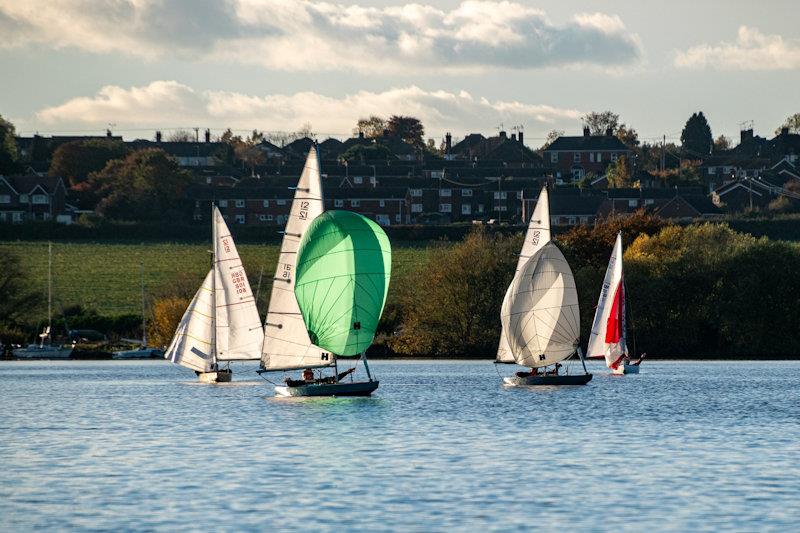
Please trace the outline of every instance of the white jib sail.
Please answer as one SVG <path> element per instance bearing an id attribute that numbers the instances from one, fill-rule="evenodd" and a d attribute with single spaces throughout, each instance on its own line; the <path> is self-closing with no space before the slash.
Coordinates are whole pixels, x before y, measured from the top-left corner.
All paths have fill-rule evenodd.
<path id="1" fill-rule="evenodd" d="M 501 317 L 509 346 L 517 364 L 529 367 L 540 367 L 554 364 L 571 356 L 578 347 L 580 332 L 580 323 L 578 299 L 572 272 L 561 251 L 552 242 L 544 245 L 522 268 L 513 281 L 508 299 L 503 305 Z"/>
<path id="2" fill-rule="evenodd" d="M 165 353 L 164 357 L 172 362 L 200 372 L 208 372 L 212 370 L 214 363 L 212 344 L 213 340 L 213 283 L 212 279 L 213 271 L 209 270 L 208 274 L 187 308 Z"/>
<path id="3" fill-rule="evenodd" d="M 618 234 L 608 265 L 599 298 L 587 348 L 587 357 L 594 358 L 605 357 L 607 366 L 611 367 L 622 356 L 627 354 L 624 318 L 624 288 L 621 286 L 623 282 L 623 255 L 621 234 Z M 623 319 L 619 327 L 621 334 L 607 335 L 607 328 L 617 292 L 620 290 L 617 305 L 621 306 L 620 313 Z"/>
<path id="4" fill-rule="evenodd" d="M 263 340 L 262 324 L 245 270 L 228 227 L 218 208 L 213 206 L 213 234 L 216 306 L 216 325 L 217 361 L 256 360 L 260 359 Z"/>
<path id="5" fill-rule="evenodd" d="M 524 241 L 518 261 L 515 273 L 515 277 L 528 260 L 551 239 L 549 202 L 548 187 L 544 186 L 541 191 L 535 208 L 529 222 Z M 506 363 L 515 362 L 508 343 L 504 325 L 501 332 L 496 361 Z M 503 301 L 503 306 L 509 298 L 511 290 L 510 284 Z"/>
<path id="6" fill-rule="evenodd" d="M 294 293 L 296 259 L 300 241 L 311 222 L 324 211 L 324 204 L 318 156 L 316 147 L 312 147 L 309 153 L 297 186 L 284 234 L 272 287 L 269 307 L 264 328 L 264 340 L 261 359 L 263 368 L 272 370 L 309 368 L 327 366 L 333 362 L 329 355 L 311 342 Z"/>

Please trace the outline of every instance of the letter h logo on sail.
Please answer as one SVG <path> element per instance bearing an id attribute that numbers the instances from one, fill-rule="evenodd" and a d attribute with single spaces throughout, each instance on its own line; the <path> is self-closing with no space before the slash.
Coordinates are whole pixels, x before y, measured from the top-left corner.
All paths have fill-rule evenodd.
<path id="1" fill-rule="evenodd" d="M 320 359 L 324 361 L 328 361 L 329 359 L 329 354 L 324 352 L 320 354 Z"/>

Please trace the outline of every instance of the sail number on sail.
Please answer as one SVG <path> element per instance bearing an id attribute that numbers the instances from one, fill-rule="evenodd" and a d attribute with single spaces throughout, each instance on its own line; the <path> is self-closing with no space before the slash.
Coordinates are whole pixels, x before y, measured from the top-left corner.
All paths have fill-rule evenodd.
<path id="1" fill-rule="evenodd" d="M 310 203 L 307 201 L 301 201 L 300 204 L 299 218 L 302 220 L 306 220 L 308 216 L 308 211 Z"/>

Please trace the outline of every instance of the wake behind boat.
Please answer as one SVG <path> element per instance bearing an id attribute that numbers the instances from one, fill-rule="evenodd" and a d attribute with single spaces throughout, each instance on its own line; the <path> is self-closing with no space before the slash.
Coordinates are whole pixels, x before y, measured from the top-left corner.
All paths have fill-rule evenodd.
<path id="1" fill-rule="evenodd" d="M 638 374 L 643 356 L 633 362 L 630 358 L 626 341 L 626 305 L 623 266 L 623 253 L 621 233 L 618 233 L 607 268 L 598 302 L 587 349 L 587 358 L 605 359 L 606 366 L 615 374 Z"/>
<path id="2" fill-rule="evenodd" d="M 531 369 L 503 378 L 504 384 L 514 386 L 561 385 L 584 385 L 592 379 L 584 364 L 584 374 L 575 375 L 561 374 L 562 362 L 577 354 L 583 364 L 583 358 L 579 347 L 580 327 L 578 299 L 572 272 L 562 253 L 551 240 L 551 234 L 547 188 L 543 187 L 528 227 L 514 278 L 506 293 L 501 310 L 502 328 L 496 363 L 517 364 Z"/>

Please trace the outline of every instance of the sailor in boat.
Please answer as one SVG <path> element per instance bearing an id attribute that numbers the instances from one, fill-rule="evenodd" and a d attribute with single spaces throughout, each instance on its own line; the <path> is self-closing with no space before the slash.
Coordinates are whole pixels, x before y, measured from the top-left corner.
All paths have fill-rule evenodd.
<path id="1" fill-rule="evenodd" d="M 312 369 L 305 369 L 302 374 L 302 379 L 298 380 L 294 380 L 288 377 L 283 380 L 288 386 L 293 387 L 311 384 L 330 384 L 337 383 L 350 374 L 354 372 L 356 368 L 354 367 L 339 373 L 335 376 L 331 376 L 316 378 Z"/>

